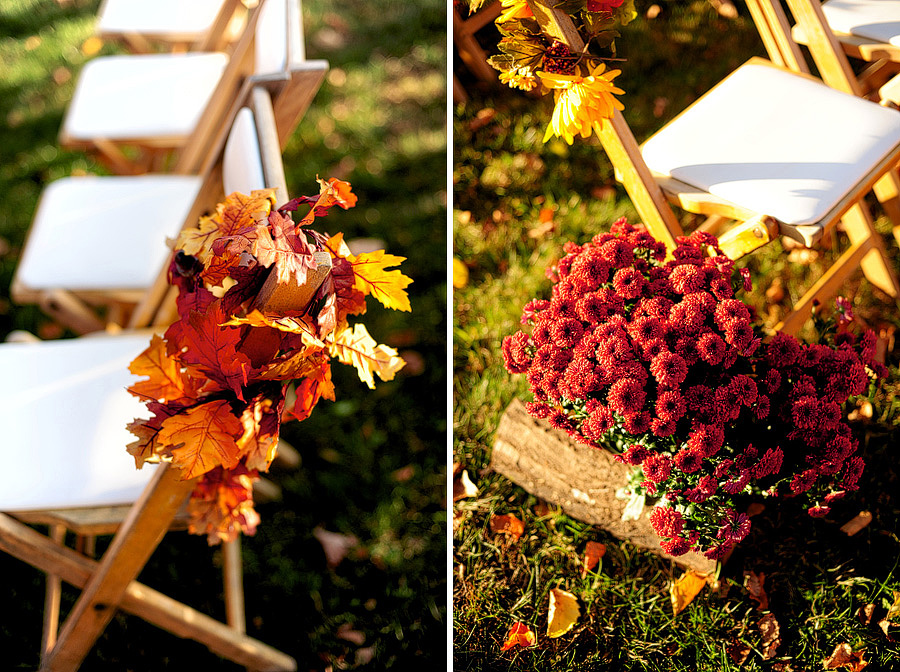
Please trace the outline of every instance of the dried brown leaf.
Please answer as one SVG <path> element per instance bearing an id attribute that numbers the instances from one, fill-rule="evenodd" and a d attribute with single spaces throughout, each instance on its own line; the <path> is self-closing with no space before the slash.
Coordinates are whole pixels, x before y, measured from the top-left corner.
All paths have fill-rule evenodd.
<path id="1" fill-rule="evenodd" d="M 830 657 L 823 661 L 825 669 L 831 669 L 846 668 L 851 672 L 859 672 L 865 668 L 868 664 L 863 658 L 865 651 L 854 652 L 849 644 L 843 643 L 836 646 Z"/>
<path id="2" fill-rule="evenodd" d="M 849 536 L 853 536 L 866 527 L 872 522 L 872 514 L 868 511 L 861 511 L 860 513 L 841 527 L 840 530 Z"/>
<path id="3" fill-rule="evenodd" d="M 780 634 L 780 627 L 778 622 L 772 614 L 766 614 L 760 621 L 758 626 L 762 637 L 761 642 L 761 652 L 765 660 L 769 660 L 775 656 L 775 652 L 777 648 L 781 643 Z"/>
<path id="4" fill-rule="evenodd" d="M 862 607 L 860 607 L 857 613 L 857 616 L 861 624 L 866 626 L 871 623 L 875 608 L 875 604 L 870 603 Z"/>
<path id="5" fill-rule="evenodd" d="M 524 523 L 513 515 L 509 514 L 499 514 L 491 517 L 490 522 L 491 531 L 497 534 L 504 534 L 509 536 L 512 542 L 518 541 L 524 531 Z"/>
<path id="6" fill-rule="evenodd" d="M 455 501 L 465 498 L 477 496 L 478 492 L 477 486 L 472 482 L 466 470 L 462 469 L 460 473 L 459 477 L 454 479 L 453 486 L 453 497 Z"/>
<path id="7" fill-rule="evenodd" d="M 765 574 L 762 572 L 757 574 L 751 570 L 744 571 L 744 584 L 749 593 L 750 598 L 758 603 L 757 610 L 764 611 L 768 609 L 768 598 L 764 588 Z"/>
<path id="8" fill-rule="evenodd" d="M 586 576 L 589 571 L 596 567 L 600 560 L 606 552 L 606 546 L 600 542 L 588 541 L 586 544 L 582 572 L 582 578 Z"/>
<path id="9" fill-rule="evenodd" d="M 739 667 L 745 662 L 751 651 L 751 647 L 739 640 L 736 640 L 726 645 L 726 652 L 733 663 Z"/>

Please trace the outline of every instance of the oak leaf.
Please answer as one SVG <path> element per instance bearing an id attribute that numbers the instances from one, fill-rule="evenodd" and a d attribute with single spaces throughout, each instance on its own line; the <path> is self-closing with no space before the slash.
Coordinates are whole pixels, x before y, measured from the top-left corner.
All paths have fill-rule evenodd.
<path id="1" fill-rule="evenodd" d="M 391 255 L 382 250 L 349 257 L 355 277 L 355 287 L 364 294 L 372 296 L 386 307 L 402 311 L 410 311 L 411 307 L 407 293 L 405 289 L 413 280 L 398 270 L 384 270 L 388 267 L 397 265 L 405 261 L 405 257 Z"/>
<path id="2" fill-rule="evenodd" d="M 600 559 L 605 555 L 606 550 L 606 546 L 600 542 L 588 541 L 586 544 L 582 573 L 582 577 L 584 577 L 598 564 Z"/>
<path id="3" fill-rule="evenodd" d="M 516 646 L 527 647 L 533 646 L 536 642 L 536 636 L 526 624 L 517 621 L 509 630 L 500 651 L 506 651 Z"/>
<path id="4" fill-rule="evenodd" d="M 203 474 L 220 465 L 229 469 L 237 466 L 240 456 L 240 449 L 237 444 L 237 438 L 241 436 L 244 429 L 239 419 L 234 416 L 227 401 L 223 400 L 215 400 L 192 407 L 183 413 L 172 416 L 164 420 L 157 439 L 162 445 L 171 446 L 172 462 L 181 469 L 183 479 L 187 480 Z"/>
<path id="5" fill-rule="evenodd" d="M 217 208 L 217 216 L 219 220 L 219 232 L 222 237 L 234 236 L 245 230 L 253 228 L 267 219 L 275 203 L 275 189 L 263 189 L 261 190 L 253 190 L 250 195 L 235 192 L 227 196 L 225 202 L 219 204 Z"/>
<path id="6" fill-rule="evenodd" d="M 677 580 L 670 585 L 670 596 L 673 608 L 673 617 L 677 615 L 686 608 L 707 584 L 708 574 L 702 574 L 693 570 L 688 570 Z"/>
<path id="7" fill-rule="evenodd" d="M 374 378 L 375 373 L 384 381 L 392 380 L 396 372 L 400 370 L 406 363 L 398 356 L 396 350 L 387 346 L 377 344 L 367 331 L 363 324 L 357 323 L 350 329 L 345 329 L 329 347 L 330 354 L 345 364 L 351 364 L 356 368 L 361 381 L 365 382 L 370 389 L 375 389 Z"/>
<path id="8" fill-rule="evenodd" d="M 186 321 L 181 319 L 181 334 L 186 350 L 180 354 L 181 360 L 187 367 L 207 376 L 226 389 L 231 389 L 239 399 L 244 400 L 242 387 L 247 383 L 249 372 L 252 367 L 248 357 L 237 349 L 241 340 L 241 329 L 223 325 L 227 319 L 219 303 L 213 303 L 204 315 L 193 311 Z"/>
<path id="9" fill-rule="evenodd" d="M 547 635 L 551 638 L 557 638 L 565 634 L 574 627 L 580 615 L 580 610 L 577 597 L 571 593 L 554 587 L 550 592 Z"/>
<path id="10" fill-rule="evenodd" d="M 174 358 L 167 354 L 165 341 L 158 334 L 153 334 L 149 346 L 129 366 L 129 372 L 139 376 L 149 376 L 146 380 L 139 381 L 127 389 L 138 398 L 169 401 L 187 397 L 191 398 L 196 394 L 196 390 L 190 378 L 181 369 L 181 364 Z"/>
<path id="11" fill-rule="evenodd" d="M 202 216 L 200 220 L 198 226 L 185 229 L 180 233 L 174 244 L 174 249 L 183 251 L 187 255 L 195 257 L 205 263 L 211 254 L 211 249 L 214 242 L 220 235 L 218 223 L 212 216 Z"/>
<path id="12" fill-rule="evenodd" d="M 516 542 L 520 538 L 524 531 L 524 523 L 512 514 L 498 514 L 492 516 L 489 523 L 492 531 L 496 534 L 504 534 L 510 537 L 512 542 Z"/>

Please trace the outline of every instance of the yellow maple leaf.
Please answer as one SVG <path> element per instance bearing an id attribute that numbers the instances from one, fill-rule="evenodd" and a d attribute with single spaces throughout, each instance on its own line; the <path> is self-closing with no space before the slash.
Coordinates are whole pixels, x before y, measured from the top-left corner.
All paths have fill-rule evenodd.
<path id="1" fill-rule="evenodd" d="M 181 250 L 186 254 L 198 258 L 201 262 L 205 263 L 211 254 L 211 248 L 213 243 L 220 235 L 217 221 L 212 217 L 203 215 L 200 219 L 197 227 L 189 228 L 182 230 L 175 242 L 174 249 Z"/>
<path id="2" fill-rule="evenodd" d="M 557 638 L 568 632 L 576 623 L 580 615 L 580 610 L 577 597 L 571 593 L 554 587 L 550 592 L 550 599 L 547 636 L 551 638 Z"/>
<path id="3" fill-rule="evenodd" d="M 383 249 L 378 251 L 347 257 L 351 263 L 355 278 L 354 287 L 365 295 L 371 295 L 386 307 L 402 311 L 411 311 L 408 295 L 405 289 L 413 280 L 398 270 L 386 271 L 386 267 L 395 266 L 405 261 L 405 257 L 387 254 Z"/>
<path id="4" fill-rule="evenodd" d="M 292 333 L 301 335 L 304 345 L 325 348 L 324 343 L 315 336 L 314 328 L 300 317 L 267 315 L 255 308 L 244 317 L 233 317 L 222 325 L 227 326 L 235 326 L 248 325 L 254 327 L 269 327 L 284 332 Z"/>
<path id="5" fill-rule="evenodd" d="M 232 235 L 245 228 L 264 221 L 268 216 L 275 204 L 275 190 L 271 189 L 253 190 L 250 195 L 235 192 L 227 196 L 225 201 L 217 206 L 217 216 L 219 220 L 219 228 L 222 235 Z"/>
<path id="6" fill-rule="evenodd" d="M 188 376 L 181 371 L 180 362 L 168 356 L 166 349 L 166 342 L 159 335 L 154 334 L 147 349 L 129 364 L 129 372 L 139 376 L 148 376 L 147 380 L 139 381 L 130 387 L 129 391 L 135 396 L 146 399 L 171 401 L 187 397 L 193 398 L 195 391 Z"/>
<path id="7" fill-rule="evenodd" d="M 343 363 L 353 365 L 357 370 L 359 377 L 371 390 L 375 387 L 373 374 L 377 374 L 384 381 L 392 380 L 396 372 L 400 370 L 405 364 L 404 360 L 398 356 L 396 350 L 384 345 L 377 344 L 367 331 L 363 324 L 357 323 L 350 329 L 344 330 L 329 347 L 330 354 Z"/>
<path id="8" fill-rule="evenodd" d="M 686 608 L 707 584 L 709 575 L 700 573 L 693 570 L 688 570 L 680 578 L 671 584 L 669 591 L 673 609 L 673 617 L 677 615 Z"/>
<path id="9" fill-rule="evenodd" d="M 170 446 L 173 463 L 181 469 L 183 479 L 187 480 L 203 474 L 220 465 L 230 469 L 237 465 L 240 455 L 237 439 L 245 432 L 241 420 L 233 415 L 227 401 L 221 399 L 192 407 L 183 413 L 171 416 L 163 421 L 157 439 L 161 445 Z"/>

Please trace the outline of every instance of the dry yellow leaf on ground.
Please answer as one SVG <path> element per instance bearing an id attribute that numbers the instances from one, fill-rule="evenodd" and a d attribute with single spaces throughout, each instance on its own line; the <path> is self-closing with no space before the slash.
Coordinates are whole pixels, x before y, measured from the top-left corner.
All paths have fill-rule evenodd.
<path id="1" fill-rule="evenodd" d="M 464 262 L 458 258 L 454 257 L 453 260 L 453 287 L 457 289 L 463 288 L 467 285 L 469 274 L 468 269 Z"/>
<path id="2" fill-rule="evenodd" d="M 580 610 L 577 597 L 573 594 L 560 589 L 555 588 L 550 590 L 550 598 L 547 635 L 551 638 L 557 638 L 570 631 L 579 618 Z"/>
<path id="3" fill-rule="evenodd" d="M 677 616 L 682 611 L 686 608 L 699 593 L 707 583 L 708 575 L 699 573 L 693 570 L 689 570 L 670 586 L 670 595 L 673 608 L 673 616 Z"/>

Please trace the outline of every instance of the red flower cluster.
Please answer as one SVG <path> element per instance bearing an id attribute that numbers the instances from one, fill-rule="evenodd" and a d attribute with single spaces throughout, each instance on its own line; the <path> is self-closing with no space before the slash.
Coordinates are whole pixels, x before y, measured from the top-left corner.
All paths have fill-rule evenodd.
<path id="1" fill-rule="evenodd" d="M 848 398 L 867 390 L 875 340 L 870 332 L 858 340 L 845 330 L 832 345 L 806 345 L 789 335 L 779 334 L 764 344 L 750 308 L 734 296 L 736 289 L 746 289 L 747 280 L 719 250 L 715 238 L 701 232 L 679 240 L 672 259 L 665 261 L 665 247 L 647 233 L 621 220 L 583 246 L 566 243 L 566 255 L 547 274 L 554 283 L 551 300 L 533 300 L 526 305 L 521 323 L 532 328 L 503 339 L 502 351 L 508 371 L 525 374 L 535 397 L 528 412 L 594 447 L 627 445 L 617 459 L 643 469 L 643 480 L 636 491 L 661 498 L 650 519 L 668 553 L 679 554 L 695 548 L 717 559 L 747 535 L 751 521 L 734 508 L 733 498 L 743 492 L 806 494 L 816 505 L 809 509 L 811 516 L 827 515 L 829 501 L 857 487 L 863 464 L 841 408 Z"/>

